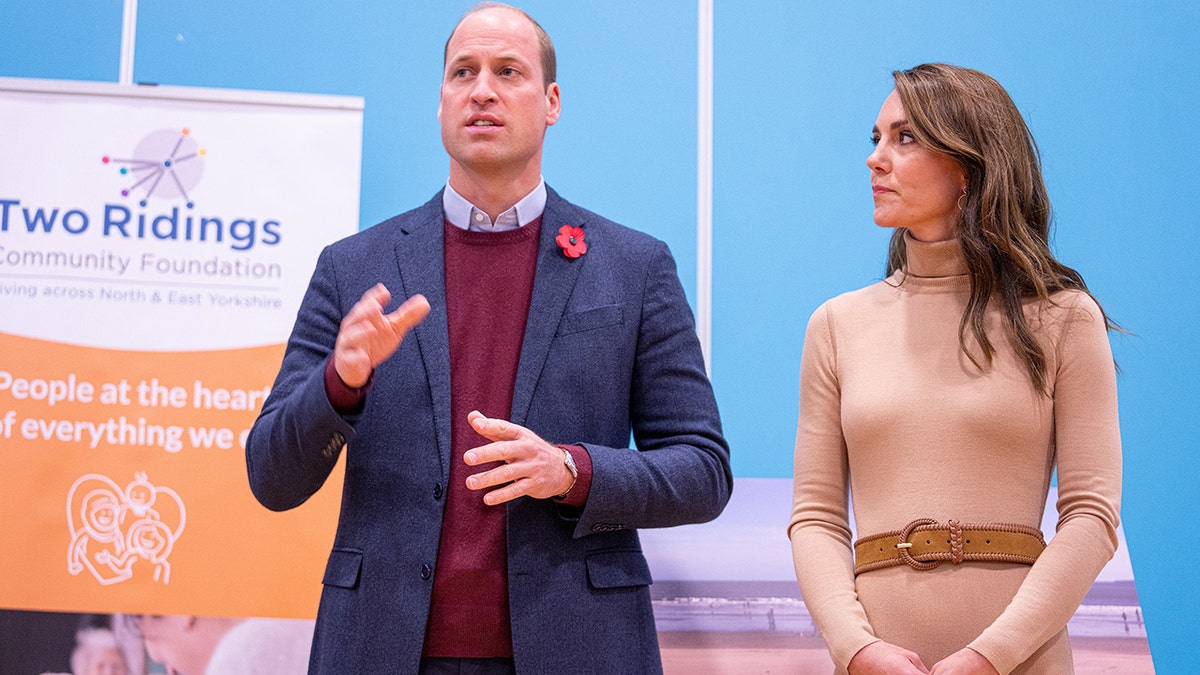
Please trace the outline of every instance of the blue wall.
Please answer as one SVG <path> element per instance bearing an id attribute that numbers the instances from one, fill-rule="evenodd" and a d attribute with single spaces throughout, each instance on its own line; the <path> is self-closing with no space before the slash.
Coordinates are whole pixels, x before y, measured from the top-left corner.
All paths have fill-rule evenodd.
<path id="1" fill-rule="evenodd" d="M 1200 526 L 1197 394 L 1200 364 L 1192 345 L 1200 314 L 1195 268 L 1200 261 L 1200 233 L 1193 210 L 1200 199 L 1191 134 L 1200 105 L 1200 9 L 1190 3 L 878 3 L 716 2 L 713 374 L 739 477 L 790 477 L 799 355 L 807 315 L 824 299 L 880 277 L 887 234 L 872 225 L 866 159 L 869 133 L 894 69 L 936 59 L 974 67 L 998 77 L 1023 110 L 1041 146 L 1057 220 L 1056 252 L 1081 271 L 1112 316 L 1134 334 L 1112 341 L 1123 372 L 1120 383 L 1126 476 L 1123 517 L 1158 672 L 1188 672 L 1200 587 L 1179 539 Z M 181 2 L 142 1 L 139 10 L 135 81 L 365 96 L 361 221 L 363 227 L 424 201 L 440 187 L 448 170 L 435 117 L 443 41 L 466 2 L 290 3 L 282 0 Z M 670 242 L 690 297 L 695 298 L 696 6 L 692 1 L 575 3 L 535 0 L 523 4 L 550 31 L 558 47 L 564 114 L 549 136 L 544 169 L 549 182 L 570 199 Z M 0 4 L 0 76 L 116 81 L 122 9 L 120 0 L 59 0 Z"/>

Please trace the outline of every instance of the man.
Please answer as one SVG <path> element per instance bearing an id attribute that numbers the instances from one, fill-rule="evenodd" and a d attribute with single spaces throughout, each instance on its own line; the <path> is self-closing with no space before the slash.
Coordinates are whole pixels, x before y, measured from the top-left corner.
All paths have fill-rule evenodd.
<path id="1" fill-rule="evenodd" d="M 720 514 L 732 486 L 728 452 L 693 326 L 693 319 L 665 244 L 570 204 L 546 187 L 540 175 L 543 135 L 561 113 L 553 47 L 540 25 L 516 8 L 485 2 L 466 13 L 447 41 L 438 115 L 451 166 L 447 187 L 429 203 L 332 245 L 321 254 L 275 385 L 248 439 L 247 461 L 252 489 L 263 505 L 279 510 L 298 506 L 324 483 L 344 443 L 348 455 L 339 528 L 325 574 L 310 667 L 313 672 L 648 673 L 662 671 L 648 589 L 650 575 L 635 529 L 707 521 Z M 392 294 L 407 300 L 390 312 Z"/>

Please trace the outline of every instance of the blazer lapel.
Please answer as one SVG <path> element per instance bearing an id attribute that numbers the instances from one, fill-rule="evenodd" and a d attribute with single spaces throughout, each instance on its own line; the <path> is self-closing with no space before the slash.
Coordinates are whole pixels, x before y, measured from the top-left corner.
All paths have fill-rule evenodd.
<path id="1" fill-rule="evenodd" d="M 440 193 L 401 226 L 401 237 L 394 248 L 405 299 L 419 293 L 426 297 L 431 307 L 429 315 L 412 330 L 426 371 L 432 399 L 437 442 L 443 477 L 447 476 L 450 464 L 451 442 L 450 359 L 449 355 L 444 266 L 444 217 Z"/>
<path id="2" fill-rule="evenodd" d="M 532 400 L 535 387 L 546 361 L 552 341 L 582 268 L 590 260 L 587 254 L 575 259 L 567 258 L 555 240 L 561 227 L 566 223 L 587 230 L 586 221 L 572 222 L 568 219 L 569 204 L 547 187 L 548 195 L 541 225 L 538 257 L 528 318 L 517 371 L 511 413 L 511 422 L 524 425 Z M 590 247 L 596 243 L 591 240 L 586 240 Z M 574 215 L 581 218 L 582 214 L 575 210 Z"/>

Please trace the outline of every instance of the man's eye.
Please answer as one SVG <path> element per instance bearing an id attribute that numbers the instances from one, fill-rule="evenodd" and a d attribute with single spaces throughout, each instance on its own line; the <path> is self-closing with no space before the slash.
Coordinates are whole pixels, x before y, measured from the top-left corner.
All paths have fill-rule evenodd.
<path id="1" fill-rule="evenodd" d="M 455 71 L 454 76 L 457 77 L 466 77 L 470 72 L 465 68 L 460 68 Z"/>
<path id="2" fill-rule="evenodd" d="M 510 67 L 505 68 L 501 69 L 500 74 L 506 77 L 511 76 L 516 74 L 516 70 Z"/>

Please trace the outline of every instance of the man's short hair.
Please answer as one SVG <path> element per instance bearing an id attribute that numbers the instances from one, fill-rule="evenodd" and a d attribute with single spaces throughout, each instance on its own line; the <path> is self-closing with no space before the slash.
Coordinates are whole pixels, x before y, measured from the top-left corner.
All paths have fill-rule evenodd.
<path id="1" fill-rule="evenodd" d="M 548 34 L 544 29 L 535 19 L 522 9 L 501 2 L 485 1 L 478 3 L 466 11 L 456 24 L 447 40 L 444 48 L 443 63 L 444 68 L 448 57 L 449 43 L 457 29 L 466 18 L 476 13 L 490 9 L 504 9 L 516 12 L 529 21 L 533 27 L 538 40 L 540 57 L 543 73 L 544 86 L 547 88 L 556 81 L 556 58 L 554 46 Z"/>

